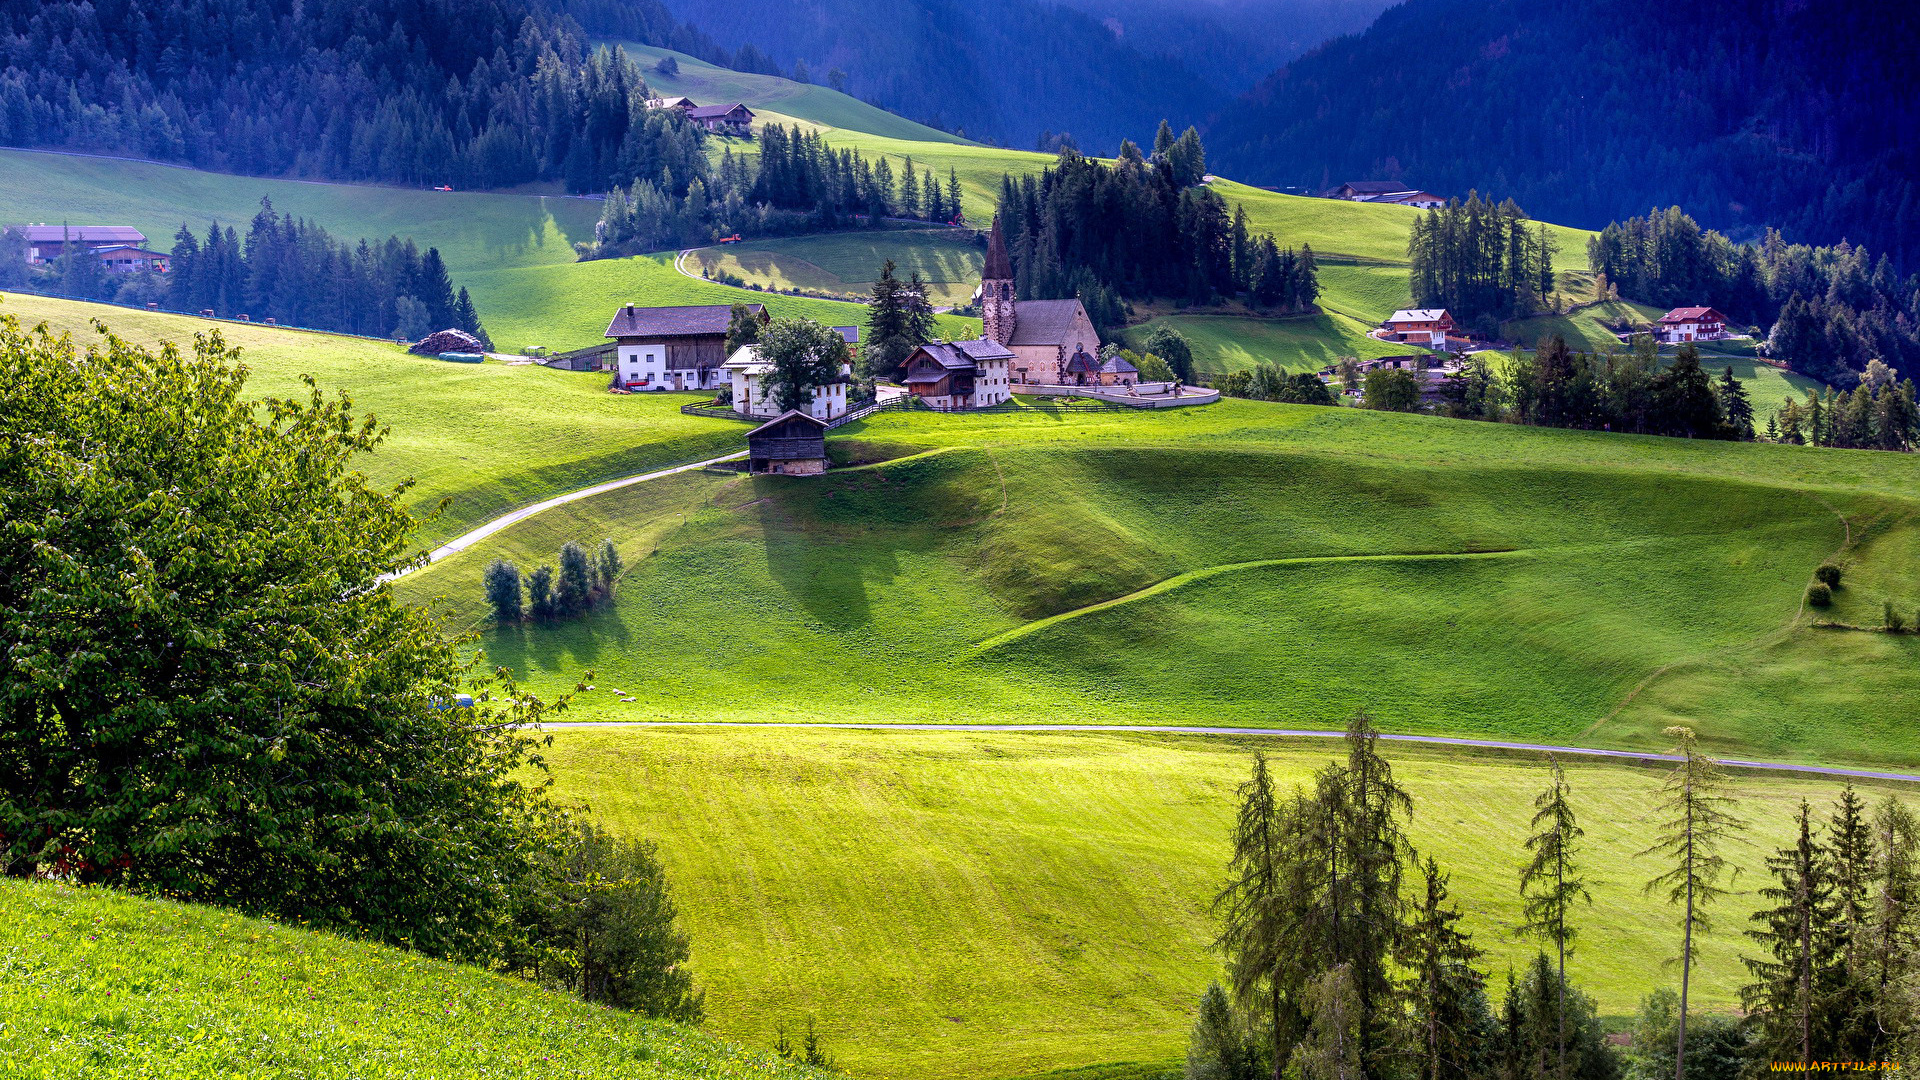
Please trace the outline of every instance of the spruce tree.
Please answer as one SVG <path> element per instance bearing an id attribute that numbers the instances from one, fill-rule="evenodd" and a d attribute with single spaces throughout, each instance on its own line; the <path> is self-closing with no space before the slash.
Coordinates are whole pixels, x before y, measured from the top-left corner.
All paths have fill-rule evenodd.
<path id="1" fill-rule="evenodd" d="M 597 556 L 595 569 L 598 587 L 602 595 L 610 598 L 614 593 L 617 582 L 623 568 L 623 564 L 615 543 L 608 537 L 602 541 Z"/>
<path id="2" fill-rule="evenodd" d="M 1294 997 L 1303 964 L 1300 929 L 1291 904 L 1287 826 L 1264 754 L 1255 752 L 1251 777 L 1238 788 L 1238 809 L 1233 832 L 1228 885 L 1214 898 L 1213 907 L 1222 924 L 1216 946 L 1227 956 L 1232 996 L 1240 1006 L 1259 1018 L 1258 1026 L 1266 1037 L 1275 1080 L 1280 1080 L 1302 1021 L 1301 1002 Z"/>
<path id="3" fill-rule="evenodd" d="M 559 573 L 555 591 L 555 606 L 559 614 L 571 616 L 585 611 L 590 604 L 594 591 L 593 565 L 586 551 L 579 543 L 570 540 L 564 543 L 559 553 Z"/>
<path id="4" fill-rule="evenodd" d="M 1747 957 L 1743 961 L 1757 981 L 1742 989 L 1742 1004 L 1759 1025 L 1759 1040 L 1754 1050 L 1758 1059 L 1809 1062 L 1825 1056 L 1829 1035 L 1827 1009 L 1840 956 L 1835 924 L 1837 915 L 1832 858 L 1815 837 L 1810 806 L 1802 799 L 1797 816 L 1797 838 L 1791 846 L 1780 849 L 1766 861 L 1776 880 L 1758 892 L 1776 906 L 1755 912 L 1751 918 L 1759 927 L 1745 932 L 1748 937 L 1766 947 L 1770 959 Z"/>
<path id="5" fill-rule="evenodd" d="M 523 616 L 523 601 L 521 576 L 515 564 L 497 557 L 487 567 L 484 574 L 485 592 L 496 621 L 503 625 L 519 622 Z"/>
<path id="6" fill-rule="evenodd" d="M 526 576 L 528 607 L 528 614 L 535 620 L 544 622 L 553 619 L 555 612 L 553 593 L 553 568 L 547 564 L 536 568 Z"/>
<path id="7" fill-rule="evenodd" d="M 1525 844 L 1534 853 L 1531 862 L 1521 870 L 1521 891 L 1525 898 L 1524 911 L 1527 922 L 1523 929 L 1551 941 L 1557 949 L 1557 973 L 1560 990 L 1556 1075 L 1562 1080 L 1567 1080 L 1565 1010 L 1566 963 L 1576 931 L 1568 919 L 1572 906 L 1579 900 L 1592 901 L 1579 873 L 1578 842 L 1583 834 L 1568 798 L 1570 789 L 1559 761 L 1550 756 L 1551 779 L 1546 790 L 1536 797 L 1532 827 L 1537 830 Z"/>
<path id="8" fill-rule="evenodd" d="M 1401 944 L 1399 960 L 1408 973 L 1407 997 L 1412 1005 L 1423 1080 L 1447 1080 L 1470 1075 L 1481 1053 L 1477 1023 L 1486 976 L 1472 966 L 1482 951 L 1472 945 L 1471 936 L 1455 926 L 1461 916 L 1457 907 L 1449 902 L 1447 878 L 1430 856 L 1420 868 L 1424 892 L 1416 904 Z"/>
<path id="9" fill-rule="evenodd" d="M 1675 1062 L 1676 1080 L 1685 1080 L 1685 1044 L 1691 969 L 1698 952 L 1694 933 L 1710 931 L 1712 923 L 1706 908 L 1729 892 L 1720 882 L 1737 874 L 1720 849 L 1746 827 L 1733 810 L 1735 801 L 1728 793 L 1723 767 L 1700 751 L 1695 733 L 1686 726 L 1672 726 L 1665 731 L 1677 744 L 1674 752 L 1682 758 L 1663 786 L 1657 804 L 1659 836 L 1639 855 L 1663 857 L 1671 865 L 1645 883 L 1644 893 L 1664 890 L 1668 903 L 1682 906 L 1681 979 Z"/>

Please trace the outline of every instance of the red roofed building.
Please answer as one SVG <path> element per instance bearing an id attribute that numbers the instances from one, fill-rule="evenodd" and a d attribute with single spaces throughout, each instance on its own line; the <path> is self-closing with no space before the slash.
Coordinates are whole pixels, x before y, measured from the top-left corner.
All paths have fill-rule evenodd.
<path id="1" fill-rule="evenodd" d="M 1660 318 L 1657 336 L 1659 340 L 1670 343 L 1718 339 L 1726 336 L 1726 317 L 1715 309 L 1707 307 L 1685 307 L 1671 310 Z"/>

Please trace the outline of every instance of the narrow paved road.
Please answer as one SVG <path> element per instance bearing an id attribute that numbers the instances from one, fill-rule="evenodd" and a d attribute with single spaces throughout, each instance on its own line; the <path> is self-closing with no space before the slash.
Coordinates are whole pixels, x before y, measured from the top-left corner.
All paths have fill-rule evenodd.
<path id="1" fill-rule="evenodd" d="M 543 730 L 614 728 L 699 728 L 703 727 L 794 728 L 968 732 L 979 733 L 1014 732 L 1070 733 L 1076 732 L 1143 733 L 1181 735 L 1226 735 L 1292 738 L 1342 738 L 1345 732 L 1329 730 L 1181 726 L 1026 724 L 923 724 L 760 722 L 586 721 L 578 722 L 553 722 L 540 725 Z M 1454 737 L 1382 734 L 1382 740 L 1420 744 L 1487 749 L 1502 749 L 1651 761 L 1678 762 L 1678 756 L 1667 754 Z M 1718 762 L 1727 767 L 1853 778 L 1920 783 L 1920 775 L 1895 772 L 1722 758 Z"/>
<path id="2" fill-rule="evenodd" d="M 488 536 L 535 515 L 568 503 L 625 487 L 745 457 L 746 450 L 734 453 L 652 472 L 622 478 L 565 493 L 494 519 L 446 543 L 429 554 L 428 563 L 436 562 L 459 553 Z M 409 571 L 402 571 L 383 578 L 389 580 L 402 576 Z"/>

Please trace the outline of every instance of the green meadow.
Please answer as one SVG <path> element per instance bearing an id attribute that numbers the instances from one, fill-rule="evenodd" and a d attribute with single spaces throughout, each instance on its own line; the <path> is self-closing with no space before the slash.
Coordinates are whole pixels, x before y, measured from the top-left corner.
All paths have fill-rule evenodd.
<path id="1" fill-rule="evenodd" d="M 1920 605 L 1902 562 L 1916 526 L 1912 456 L 1657 439 L 1234 401 L 1155 415 L 1063 413 L 1041 407 L 988 415 L 886 414 L 837 430 L 829 445 L 845 460 L 880 461 L 811 480 L 704 471 L 583 501 L 504 531 L 470 552 L 405 579 L 402 593 L 438 603 L 457 627 L 485 629 L 478 573 L 496 553 L 531 567 L 570 539 L 614 538 L 630 564 L 617 602 L 576 623 L 486 632 L 487 652 L 553 695 L 596 673 L 573 707 L 581 719 L 705 720 L 1028 721 L 1065 715 L 1084 722 L 1336 726 L 1357 707 L 1373 709 L 1387 729 L 1649 749 L 1666 723 L 1686 719 L 1719 751 L 1800 760 L 1912 765 L 1920 751 L 1906 721 L 1920 684 L 1920 637 L 1820 629 L 1801 599 L 1814 567 L 1832 557 L 1854 566 L 1845 603 Z M 1702 688 L 1698 699 L 1664 692 L 1678 678 Z"/>
<path id="2" fill-rule="evenodd" d="M 618 306 L 630 302 L 645 306 L 704 304 L 763 303 L 774 316 L 810 318 L 828 325 L 865 325 L 866 311 L 864 304 L 786 296 L 731 287 L 681 274 L 674 267 L 674 252 L 571 264 L 497 269 L 463 276 L 497 346 L 516 351 L 539 345 L 558 350 L 602 343 L 607 323 Z M 979 320 L 941 314 L 936 320 L 937 333 L 958 340 L 979 335 Z"/>
<path id="3" fill-rule="evenodd" d="M 407 188 L 253 178 L 143 162 L 17 150 L 0 150 L 0 223 L 30 222 L 133 225 L 147 235 L 149 244 L 166 252 L 183 222 L 202 237 L 213 219 L 244 234 L 263 197 L 270 198 L 277 210 L 317 221 L 337 238 L 380 240 L 390 235 L 412 237 L 420 247 L 438 247 L 458 282 L 478 269 L 572 262 L 574 241 L 591 240 L 601 210 L 598 199 L 509 193 L 445 192 Z"/>
<path id="4" fill-rule="evenodd" d="M 826 292 L 864 301 L 886 260 L 896 264 L 896 276 L 903 280 L 916 272 L 928 286 L 928 297 L 937 307 L 967 304 L 979 283 L 984 252 L 970 231 L 947 228 L 904 228 L 860 231 L 752 241 L 697 249 L 687 256 L 687 268 L 717 276 L 725 272 L 762 287 Z"/>
<path id="5" fill-rule="evenodd" d="M 1222 375 L 1267 363 L 1289 371 L 1317 371 L 1345 357 L 1371 358 L 1423 351 L 1406 345 L 1378 340 L 1365 334 L 1371 326 L 1337 313 L 1280 319 L 1218 314 L 1175 314 L 1152 318 L 1125 331 L 1126 339 L 1137 346 L 1152 329 L 1163 327 L 1179 332 L 1189 341 L 1194 355 L 1196 373 L 1203 378 Z"/>
<path id="6" fill-rule="evenodd" d="M 940 1079 L 1013 1077 L 1109 1062 L 1161 1063 L 1177 1071 L 1199 993 L 1221 970 L 1208 903 L 1222 881 L 1235 785 L 1244 780 L 1254 748 L 1267 750 L 1280 783 L 1300 782 L 1340 750 L 1333 742 L 1130 735 L 682 729 L 560 730 L 549 753 L 563 795 L 584 797 L 614 829 L 657 838 L 692 934 L 694 968 L 707 991 L 712 1032 L 751 1045 L 768 1046 L 776 1025 L 815 1015 L 841 1062 L 857 1074 Z M 1533 796 L 1545 780 L 1544 762 L 1532 755 L 1472 756 L 1390 743 L 1384 749 L 1415 798 L 1412 841 L 1439 860 L 1496 983 L 1540 946 L 1521 936 L 1516 880 Z M 1567 759 L 1581 820 L 1593 903 L 1576 914 L 1581 934 L 1570 974 L 1617 1024 L 1654 987 L 1677 980 L 1662 964 L 1678 950 L 1673 911 L 1640 891 L 1655 867 L 1642 858 L 1652 794 L 1663 774 L 1652 767 Z M 1834 782 L 1742 773 L 1735 790 L 1754 829 L 1728 855 L 1743 873 L 1703 946 L 1691 989 L 1699 1008 L 1730 1011 L 1747 974 L 1738 959 L 1764 855 L 1785 841 L 1793 806 L 1804 796 L 1823 808 L 1839 790 Z"/>
<path id="7" fill-rule="evenodd" d="M 195 1080 L 212 1076 L 353 1077 L 368 1080 L 471 1080 L 476 1077 L 601 1080 L 640 1076 L 710 1080 L 793 1080 L 825 1075 L 719 1041 L 707 1033 L 591 1005 L 522 981 L 409 953 L 195 906 L 139 899 L 115 891 L 6 880 L 0 888 L 0 1063 L 11 1080 Z"/>
<path id="8" fill-rule="evenodd" d="M 962 137 L 910 121 L 829 87 L 800 83 L 780 77 L 733 71 L 673 50 L 626 41 L 614 43 L 642 64 L 648 85 L 662 96 L 686 96 L 703 105 L 741 102 L 758 111 L 770 109 L 820 127 L 862 131 L 890 138 L 933 143 L 970 144 Z M 665 75 L 654 66 L 665 56 L 673 56 L 679 68 L 677 75 Z"/>

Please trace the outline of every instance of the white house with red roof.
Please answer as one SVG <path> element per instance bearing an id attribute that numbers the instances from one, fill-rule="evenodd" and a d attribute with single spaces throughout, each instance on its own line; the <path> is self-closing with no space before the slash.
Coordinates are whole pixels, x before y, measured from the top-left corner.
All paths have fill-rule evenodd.
<path id="1" fill-rule="evenodd" d="M 1713 340 L 1726 337 L 1726 317 L 1715 309 L 1708 307 L 1684 307 L 1671 310 L 1660 318 L 1656 338 L 1666 343 L 1678 343 L 1703 340 Z"/>

